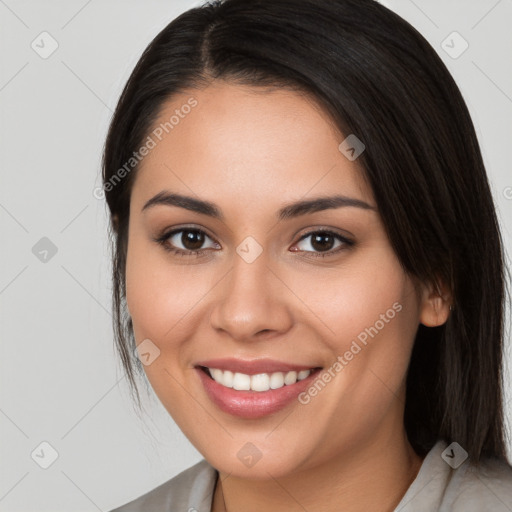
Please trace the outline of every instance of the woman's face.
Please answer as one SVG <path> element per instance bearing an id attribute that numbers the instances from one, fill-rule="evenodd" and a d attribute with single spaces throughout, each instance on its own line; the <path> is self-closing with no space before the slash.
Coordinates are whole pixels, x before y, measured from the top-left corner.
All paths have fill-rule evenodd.
<path id="1" fill-rule="evenodd" d="M 127 301 L 146 374 L 160 400 L 189 439 L 211 464 L 223 472 L 253 478 L 277 477 L 326 463 L 334 457 L 350 456 L 373 444 L 403 437 L 404 380 L 415 335 L 424 306 L 390 246 L 372 194 L 365 182 L 355 152 L 339 150 L 342 137 L 320 108 L 300 94 L 279 89 L 275 92 L 218 82 L 205 89 L 182 94 L 168 102 L 154 126 L 147 156 L 143 159 L 132 190 L 126 275 Z M 315 204 L 310 201 L 344 196 L 347 200 Z M 190 197 L 178 203 L 161 197 L 172 194 Z M 215 206 L 195 211 L 202 201 Z M 203 367 L 215 368 L 215 381 Z M 305 207 L 289 207 L 305 201 Z"/>

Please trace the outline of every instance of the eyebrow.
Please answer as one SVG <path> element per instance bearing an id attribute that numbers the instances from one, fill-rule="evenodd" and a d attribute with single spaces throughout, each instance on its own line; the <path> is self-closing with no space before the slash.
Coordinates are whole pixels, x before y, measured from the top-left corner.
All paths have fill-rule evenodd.
<path id="1" fill-rule="evenodd" d="M 284 206 L 277 213 L 278 220 L 284 220 L 329 209 L 334 209 L 342 207 L 354 207 L 366 210 L 372 210 L 377 211 L 376 207 L 370 205 L 362 200 L 341 195 L 324 196 L 311 199 L 298 201 Z M 147 201 L 142 208 L 142 212 L 157 205 L 175 206 L 218 219 L 224 221 L 224 216 L 220 208 L 214 203 L 179 194 L 162 191 Z"/>

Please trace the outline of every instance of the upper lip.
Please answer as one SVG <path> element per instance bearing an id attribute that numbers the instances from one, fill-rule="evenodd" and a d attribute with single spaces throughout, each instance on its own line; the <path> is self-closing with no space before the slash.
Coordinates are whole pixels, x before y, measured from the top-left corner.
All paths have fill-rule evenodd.
<path id="1" fill-rule="evenodd" d="M 234 373 L 243 373 L 249 375 L 253 375 L 263 373 L 269 373 L 308 370 L 319 367 L 313 364 L 293 364 L 276 360 L 268 359 L 259 359 L 247 360 L 232 358 L 222 358 L 218 359 L 211 359 L 198 362 L 195 366 L 201 366 L 205 367 L 231 371 Z"/>

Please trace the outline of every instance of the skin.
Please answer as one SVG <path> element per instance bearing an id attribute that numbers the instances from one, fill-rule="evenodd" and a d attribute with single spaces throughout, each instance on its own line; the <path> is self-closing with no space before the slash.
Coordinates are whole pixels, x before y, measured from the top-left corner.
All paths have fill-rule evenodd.
<path id="1" fill-rule="evenodd" d="M 342 502 L 344 512 L 393 510 L 418 472 L 422 461 L 409 444 L 403 424 L 406 372 L 418 323 L 434 327 L 447 321 L 449 304 L 428 285 L 416 285 L 403 271 L 387 237 L 372 194 L 357 160 L 351 162 L 338 149 L 342 136 L 326 114 L 310 97 L 283 89 L 270 91 L 224 82 L 214 82 L 208 87 L 175 96 L 166 103 L 155 126 L 165 121 L 193 95 L 199 104 L 142 160 L 131 193 L 126 279 L 127 301 L 137 343 L 149 338 L 161 353 L 144 371 L 159 399 L 191 442 L 221 474 L 213 498 L 213 511 L 339 511 Z M 259 419 L 242 419 L 221 411 L 208 398 L 194 368 L 197 361 L 221 357 L 248 359 L 269 358 L 328 369 L 360 333 L 373 324 L 397 302 L 403 307 L 306 406 L 295 401 L 280 411 Z M 325 210 L 278 222 L 275 213 L 287 203 L 336 193 L 365 201 L 376 209 L 347 207 Z M 204 255 L 176 256 L 153 240 L 164 232 L 181 226 L 205 230 Z M 147 200 L 164 190 L 211 201 L 223 211 L 224 221 L 175 206 L 159 205 L 141 211 Z M 314 257 L 322 251 L 312 245 L 312 237 L 301 240 L 302 236 L 322 229 L 330 229 L 356 242 L 335 253 L 342 242 L 333 239 L 329 257 Z M 260 243 L 262 254 L 249 264 L 235 250 L 248 235 Z M 236 454 L 249 441 L 261 452 L 261 458 L 253 467 L 245 467 Z M 179 234 L 172 239 L 176 248 L 187 249 Z"/>

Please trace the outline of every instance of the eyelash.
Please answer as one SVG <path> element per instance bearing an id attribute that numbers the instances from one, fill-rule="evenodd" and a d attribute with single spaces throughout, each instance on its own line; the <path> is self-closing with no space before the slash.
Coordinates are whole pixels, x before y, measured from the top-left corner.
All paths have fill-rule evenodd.
<path id="1" fill-rule="evenodd" d="M 200 257 L 209 249 L 191 250 L 184 250 L 170 246 L 168 241 L 172 236 L 185 231 L 204 234 L 206 237 L 211 238 L 207 233 L 200 229 L 194 228 L 180 228 L 165 233 L 153 240 L 161 245 L 166 251 L 172 253 L 177 256 L 193 256 Z M 296 242 L 298 243 L 307 238 L 316 234 L 331 235 L 344 244 L 336 249 L 320 252 L 298 250 L 294 252 L 304 252 L 310 255 L 306 257 L 319 257 L 323 258 L 332 256 L 355 245 L 355 242 L 346 238 L 335 232 L 328 230 L 318 229 L 305 234 Z"/>

